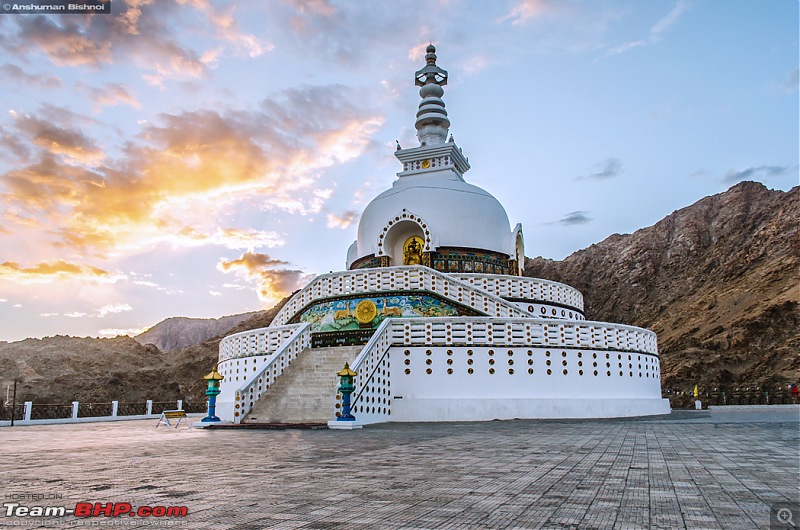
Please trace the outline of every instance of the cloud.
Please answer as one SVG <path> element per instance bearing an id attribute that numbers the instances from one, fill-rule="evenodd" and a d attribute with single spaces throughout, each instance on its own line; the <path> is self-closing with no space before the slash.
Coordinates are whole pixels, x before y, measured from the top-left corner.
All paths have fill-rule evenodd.
<path id="1" fill-rule="evenodd" d="M 61 80 L 56 77 L 37 74 L 30 74 L 26 72 L 20 67 L 10 63 L 0 66 L 0 82 L 9 81 L 14 82 L 27 88 L 38 86 L 44 88 L 53 89 L 61 87 Z"/>
<path id="2" fill-rule="evenodd" d="M 62 314 L 55 312 L 45 313 L 41 313 L 40 316 L 43 317 L 62 316 L 70 318 L 82 318 L 86 317 L 91 318 L 103 318 L 110 314 L 114 314 L 131 311 L 132 307 L 128 304 L 124 303 L 119 303 L 115 304 L 109 304 L 99 308 L 90 313 L 78 311 L 67 312 Z"/>
<path id="3" fill-rule="evenodd" d="M 613 178 L 619 175 L 623 170 L 622 162 L 617 158 L 611 157 L 593 166 L 592 173 L 577 178 L 577 180 L 592 178 L 592 179 L 603 180 Z"/>
<path id="4" fill-rule="evenodd" d="M 223 294 L 221 293 L 216 291 L 210 290 L 209 289 L 209 294 L 212 296 L 220 296 Z"/>
<path id="5" fill-rule="evenodd" d="M 616 46 L 606 51 L 604 57 L 620 54 L 639 47 L 655 44 L 662 40 L 664 34 L 670 28 L 677 23 L 680 18 L 689 9 L 689 3 L 684 0 L 679 0 L 670 12 L 657 21 L 650 29 L 647 38 L 629 41 Z"/>
<path id="6" fill-rule="evenodd" d="M 488 67 L 489 63 L 489 59 L 484 53 L 481 53 L 470 56 L 467 60 L 462 67 L 466 74 L 473 74 L 481 71 Z"/>
<path id="7" fill-rule="evenodd" d="M 222 260 L 217 265 L 218 270 L 226 273 L 231 272 L 237 273 L 256 283 L 258 296 L 263 302 L 274 303 L 298 289 L 308 282 L 313 276 L 296 269 L 289 269 L 284 267 L 288 262 L 275 259 L 266 254 L 251 252 L 246 252 L 236 259 L 228 261 Z"/>
<path id="8" fill-rule="evenodd" d="M 502 22 L 509 19 L 513 25 L 524 24 L 531 20 L 539 17 L 545 14 L 551 8 L 549 0 L 520 0 L 512 9 L 508 14 L 500 18 L 497 22 Z"/>
<path id="9" fill-rule="evenodd" d="M 137 109 L 141 109 L 141 104 L 135 97 L 128 86 L 116 83 L 106 83 L 103 87 L 95 88 L 80 86 L 87 90 L 91 99 L 94 112 L 99 112 L 104 106 L 129 105 Z"/>
<path id="10" fill-rule="evenodd" d="M 66 280 L 74 281 L 76 280 L 103 283 L 114 283 L 126 277 L 121 274 L 113 274 L 101 269 L 84 264 L 80 264 L 58 259 L 38 263 L 28 267 L 24 267 L 17 263 L 9 261 L 0 264 L 0 279 L 22 284 L 43 283 Z"/>
<path id="11" fill-rule="evenodd" d="M 684 0 L 679 0 L 672 10 L 653 25 L 650 30 L 650 38 L 652 42 L 656 42 L 661 39 L 662 34 L 675 24 L 679 19 L 688 9 L 688 3 Z"/>
<path id="12" fill-rule="evenodd" d="M 107 38 L 97 38 L 97 33 L 91 31 L 91 21 L 86 26 L 78 22 L 77 18 L 72 22 L 66 22 L 61 26 L 55 23 L 56 18 L 43 15 L 32 15 L 34 16 L 18 17 L 15 21 L 18 27 L 16 51 L 24 51 L 28 48 L 38 48 L 57 66 L 80 66 L 89 65 L 98 66 L 103 63 L 110 64 L 112 60 L 112 41 Z M 99 17 L 87 17 L 90 21 Z"/>
<path id="13" fill-rule="evenodd" d="M 253 35 L 241 33 L 234 16 L 236 5 L 232 4 L 222 7 L 213 4 L 208 0 L 177 0 L 181 4 L 190 5 L 204 14 L 213 26 L 216 36 L 222 40 L 232 44 L 236 50 L 246 53 L 249 57 L 254 58 L 274 49 L 274 45 L 257 38 Z"/>
<path id="14" fill-rule="evenodd" d="M 606 56 L 620 54 L 635 48 L 647 45 L 649 41 L 643 40 L 639 40 L 635 41 L 630 41 L 619 45 L 607 51 Z"/>
<path id="15" fill-rule="evenodd" d="M 133 309 L 129 304 L 125 303 L 117 303 L 115 304 L 109 304 L 99 308 L 96 311 L 96 315 L 101 318 L 105 317 L 109 314 L 113 314 L 130 311 Z"/>
<path id="16" fill-rule="evenodd" d="M 235 16 L 235 5 L 221 6 L 203 0 L 114 0 L 114 16 L 85 16 L 36 15 L 17 17 L 8 23 L 3 40 L 4 47 L 22 56 L 41 52 L 54 64 L 60 67 L 87 67 L 95 70 L 110 64 L 134 61 L 142 70 L 153 72 L 141 76 L 150 83 L 158 86 L 168 79 L 190 78 L 197 79 L 207 75 L 207 66 L 201 59 L 209 50 L 197 50 L 179 41 L 179 35 L 200 35 L 196 42 L 220 44 L 211 49 L 230 49 L 233 53 L 256 57 L 272 49 L 273 45 L 240 31 Z"/>
<path id="17" fill-rule="evenodd" d="M 722 179 L 722 182 L 727 184 L 734 183 L 746 180 L 763 180 L 771 178 L 778 178 L 797 174 L 798 166 L 791 166 L 761 165 L 763 166 L 751 167 L 741 170 L 728 170 Z"/>
<path id="18" fill-rule="evenodd" d="M 65 113 L 59 125 L 36 115 L 15 116 L 13 129 L 3 130 L 6 135 L 18 137 L 28 162 L 0 175 L 6 191 L 0 194 L 0 204 L 8 205 L 5 222 L 38 226 L 56 246 L 84 250 L 92 247 L 101 255 L 110 252 L 147 249 L 161 242 L 183 247 L 213 244 L 240 249 L 283 245 L 282 236 L 274 231 L 237 228 L 220 222 L 217 216 L 234 208 L 237 203 L 259 200 L 269 209 L 281 209 L 304 215 L 320 211 L 332 192 L 316 185 L 321 169 L 346 162 L 360 155 L 370 144 L 372 136 L 384 119 L 351 89 L 339 85 L 292 88 L 262 102 L 258 108 L 201 110 L 159 115 L 155 121 L 142 124 L 141 132 L 122 147 L 120 155 L 112 158 L 80 129 L 77 117 Z"/>
<path id="19" fill-rule="evenodd" d="M 34 144 L 48 153 L 55 155 L 65 155 L 69 160 L 87 164 L 97 163 L 104 158 L 104 153 L 97 144 L 80 130 L 60 127 L 49 120 L 29 115 L 24 115 L 13 113 L 17 133 L 27 138 Z"/>
<path id="20" fill-rule="evenodd" d="M 270 33 L 276 35 L 275 39 L 281 41 L 284 47 L 289 48 L 303 60 L 320 61 L 323 66 L 332 62 L 347 66 L 359 67 L 377 60 L 387 65 L 387 58 L 395 57 L 397 42 L 424 42 L 422 53 L 434 34 L 445 30 L 438 27 L 432 28 L 430 22 L 444 16 L 453 21 L 453 6 L 446 6 L 443 2 L 409 3 L 400 8 L 400 4 L 379 4 L 365 10 L 363 3 L 320 0 L 287 0 L 280 2 L 263 2 L 266 21 L 281 21 L 281 23 L 268 22 Z M 358 28 L 357 37 L 353 35 L 353 28 Z M 394 63 L 394 59 L 388 59 L 389 64 Z"/>
<path id="21" fill-rule="evenodd" d="M 594 219 L 587 216 L 589 212 L 585 211 L 575 211 L 569 213 L 563 218 L 555 222 L 556 223 L 567 226 L 586 224 Z"/>
<path id="22" fill-rule="evenodd" d="M 102 337 L 111 338 L 119 336 L 125 336 L 134 337 L 142 333 L 149 328 L 130 328 L 126 329 L 112 328 L 104 328 L 99 330 L 98 331 L 98 335 Z"/>
<path id="23" fill-rule="evenodd" d="M 349 210 L 338 213 L 333 213 L 327 214 L 327 228 L 335 228 L 346 229 L 358 219 L 359 215 L 355 210 Z"/>

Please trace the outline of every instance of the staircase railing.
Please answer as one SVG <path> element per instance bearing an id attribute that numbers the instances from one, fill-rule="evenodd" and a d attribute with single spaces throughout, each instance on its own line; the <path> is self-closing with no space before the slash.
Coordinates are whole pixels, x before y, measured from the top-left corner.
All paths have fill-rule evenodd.
<path id="1" fill-rule="evenodd" d="M 221 343 L 219 372 L 228 380 L 223 380 L 222 387 L 223 392 L 217 402 L 217 414 L 224 420 L 239 423 L 252 409 L 254 405 L 299 354 L 310 346 L 311 338 L 310 324 L 304 323 L 272 328 L 263 328 L 233 335 L 224 339 L 228 344 Z M 234 362 L 243 362 L 240 383 L 234 379 L 237 368 Z"/>
<path id="2" fill-rule="evenodd" d="M 395 267 L 364 269 L 324 274 L 316 278 L 294 295 L 273 320 L 272 326 L 284 325 L 301 310 L 315 300 L 325 298 L 350 294 L 365 294 L 384 291 L 428 291 L 470 307 L 487 315 L 496 317 L 529 318 L 529 314 L 499 296 L 489 293 L 469 283 L 427 267 L 419 266 L 399 266 Z"/>
<path id="3" fill-rule="evenodd" d="M 391 397 L 388 384 L 389 378 L 387 359 L 389 348 L 392 344 L 392 319 L 387 319 L 382 322 L 370 339 L 350 366 L 359 375 L 354 378 L 355 389 L 351 403 L 351 411 L 360 410 L 356 417 L 360 423 L 371 423 L 387 421 L 390 415 Z M 341 410 L 341 397 L 337 394 L 334 405 L 336 411 Z M 365 397 L 365 392 L 369 392 L 369 396 Z M 376 404 L 376 395 L 380 401 Z M 368 399 L 372 403 L 365 403 Z"/>

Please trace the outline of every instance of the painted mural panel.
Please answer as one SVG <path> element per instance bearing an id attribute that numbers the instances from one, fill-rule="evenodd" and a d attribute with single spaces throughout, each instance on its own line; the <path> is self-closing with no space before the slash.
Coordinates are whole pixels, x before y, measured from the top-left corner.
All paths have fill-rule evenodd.
<path id="1" fill-rule="evenodd" d="M 421 295 L 389 295 L 343 300 L 333 300 L 318 303 L 309 308 L 300 316 L 299 321 L 310 323 L 312 333 L 375 329 L 388 317 L 441 317 L 456 316 L 462 313 L 457 307 L 431 296 Z"/>

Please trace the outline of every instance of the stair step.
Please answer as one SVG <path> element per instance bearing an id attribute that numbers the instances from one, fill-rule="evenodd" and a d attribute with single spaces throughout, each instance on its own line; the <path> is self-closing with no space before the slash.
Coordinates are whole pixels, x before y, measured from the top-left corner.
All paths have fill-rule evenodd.
<path id="1" fill-rule="evenodd" d="M 244 418 L 243 423 L 251 422 L 268 423 L 296 423 L 323 422 L 333 419 L 333 401 L 338 383 L 338 378 L 334 375 L 343 368 L 345 362 L 351 363 L 360 353 L 362 346 L 349 347 L 308 348 L 301 353 L 272 385 L 268 391 L 255 405 L 249 414 Z"/>

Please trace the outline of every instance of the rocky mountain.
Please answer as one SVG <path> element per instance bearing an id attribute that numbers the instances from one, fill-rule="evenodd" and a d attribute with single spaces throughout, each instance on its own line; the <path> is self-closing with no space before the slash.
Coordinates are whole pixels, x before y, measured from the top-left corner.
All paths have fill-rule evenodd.
<path id="1" fill-rule="evenodd" d="M 191 346 L 162 351 L 152 344 L 143 345 L 128 336 L 104 339 L 58 336 L 0 344 L 0 382 L 3 392 L 14 379 L 18 379 L 18 401 L 32 401 L 36 403 L 105 402 L 116 400 L 125 402 L 164 401 L 182 399 L 192 402 L 204 402 L 205 385 L 202 379 L 216 363 L 220 339 L 228 334 L 267 326 L 287 300 L 285 300 L 272 309 L 243 315 L 246 319 L 220 335 Z"/>
<path id="2" fill-rule="evenodd" d="M 170 350 L 176 348 L 183 348 L 199 344 L 209 339 L 226 334 L 232 329 L 241 323 L 253 317 L 256 312 L 250 312 L 234 315 L 221 317 L 217 319 L 207 319 L 180 317 L 173 317 L 164 320 L 134 338 L 142 345 L 152 344 L 161 350 Z"/>
<path id="3" fill-rule="evenodd" d="M 658 334 L 664 389 L 689 390 L 696 384 L 705 389 L 762 386 L 775 388 L 790 382 L 800 382 L 800 220 L 800 186 L 788 192 L 769 190 L 761 183 L 741 182 L 725 192 L 701 200 L 672 214 L 650 227 L 625 235 L 616 234 L 560 261 L 538 258 L 526 260 L 525 275 L 561 281 L 577 288 L 584 293 L 587 319 L 626 323 L 651 329 Z"/>

